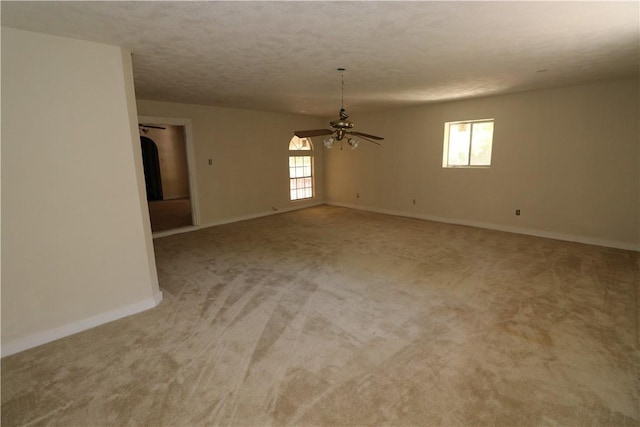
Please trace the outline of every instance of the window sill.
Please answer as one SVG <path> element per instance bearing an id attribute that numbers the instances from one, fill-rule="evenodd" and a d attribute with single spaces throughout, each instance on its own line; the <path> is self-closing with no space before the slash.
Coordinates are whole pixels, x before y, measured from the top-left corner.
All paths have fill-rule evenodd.
<path id="1" fill-rule="evenodd" d="M 473 166 L 444 166 L 441 168 L 446 169 L 489 169 L 492 167 L 489 165 L 485 166 L 479 165 L 475 165 Z"/>

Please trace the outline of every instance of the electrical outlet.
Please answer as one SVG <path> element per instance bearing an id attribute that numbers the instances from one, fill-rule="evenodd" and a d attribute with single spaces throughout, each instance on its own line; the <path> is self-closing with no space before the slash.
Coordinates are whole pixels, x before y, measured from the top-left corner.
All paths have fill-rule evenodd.
<path id="1" fill-rule="evenodd" d="M 211 165 L 212 165 L 212 160 L 210 157 L 208 160 L 208 164 Z"/>
<path id="2" fill-rule="evenodd" d="M 356 198 L 360 198 L 359 192 L 357 193 L 356 194 Z"/>
<path id="3" fill-rule="evenodd" d="M 521 212 L 520 208 L 519 210 L 518 208 L 515 212 L 516 217 L 517 216 L 520 216 Z"/>
<path id="4" fill-rule="evenodd" d="M 413 205 L 416 205 L 416 199 L 413 199 L 412 201 Z"/>

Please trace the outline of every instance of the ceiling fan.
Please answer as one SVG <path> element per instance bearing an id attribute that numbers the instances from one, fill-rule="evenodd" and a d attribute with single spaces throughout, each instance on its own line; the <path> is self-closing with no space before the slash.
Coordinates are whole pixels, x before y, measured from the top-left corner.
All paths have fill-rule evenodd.
<path id="1" fill-rule="evenodd" d="M 157 129 L 165 130 L 167 128 L 165 127 L 152 125 L 144 124 L 139 123 L 139 130 L 146 134 L 148 133 L 150 128 Z"/>
<path id="2" fill-rule="evenodd" d="M 356 136 L 380 146 L 379 141 L 385 138 L 377 136 L 355 131 L 348 130 L 354 127 L 354 123 L 347 120 L 348 116 L 344 107 L 344 75 L 345 67 L 336 69 L 342 73 L 342 106 L 339 113 L 339 119 L 329 123 L 333 129 L 320 129 L 295 131 L 293 134 L 300 138 L 305 138 L 317 136 L 334 135 L 323 140 L 324 145 L 330 149 L 335 141 L 342 141 L 346 136 L 348 144 L 354 149 L 358 147 L 358 140 L 351 136 Z"/>

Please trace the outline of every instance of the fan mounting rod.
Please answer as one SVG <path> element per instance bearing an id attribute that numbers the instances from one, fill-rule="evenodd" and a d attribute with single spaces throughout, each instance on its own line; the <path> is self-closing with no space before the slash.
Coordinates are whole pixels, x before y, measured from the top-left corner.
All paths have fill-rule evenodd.
<path id="1" fill-rule="evenodd" d="M 344 72 L 347 68 L 341 67 L 336 70 L 341 72 L 341 108 L 339 114 L 339 120 L 333 121 L 329 124 L 337 130 L 336 140 L 340 140 L 346 135 L 346 130 L 354 127 L 354 123 L 347 121 L 348 116 L 344 107 Z"/>
<path id="2" fill-rule="evenodd" d="M 341 111 L 344 111 L 344 71 L 346 71 L 346 68 L 342 67 L 336 69 L 341 72 Z"/>

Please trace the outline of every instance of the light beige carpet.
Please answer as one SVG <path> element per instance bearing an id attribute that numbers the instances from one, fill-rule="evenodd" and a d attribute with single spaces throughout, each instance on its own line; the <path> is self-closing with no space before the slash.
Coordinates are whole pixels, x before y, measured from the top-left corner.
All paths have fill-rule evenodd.
<path id="1" fill-rule="evenodd" d="M 638 345 L 638 253 L 323 206 L 158 239 L 154 242 L 164 300 L 157 308 L 2 360 L 2 425 L 115 426 L 412 425 L 455 426 L 605 425 L 618 426 L 640 425 Z"/>

